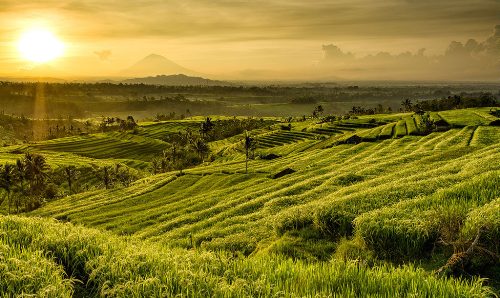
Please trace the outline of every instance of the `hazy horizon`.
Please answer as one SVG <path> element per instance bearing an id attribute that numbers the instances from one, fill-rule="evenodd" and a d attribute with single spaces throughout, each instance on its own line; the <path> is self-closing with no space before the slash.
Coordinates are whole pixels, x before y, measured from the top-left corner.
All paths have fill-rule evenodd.
<path id="1" fill-rule="evenodd" d="M 44 76 L 61 78 L 76 77 L 134 77 L 134 72 L 126 75 L 124 71 L 148 55 L 154 53 L 163 56 L 182 67 L 205 77 L 232 80 L 382 80 L 497 81 L 500 77 L 500 0 L 427 1 L 391 0 L 374 3 L 366 0 L 346 1 L 262 1 L 149 1 L 138 3 L 131 1 L 40 1 L 22 2 L 7 0 L 0 3 L 0 21 L 2 36 L 0 54 L 0 76 L 8 77 Z M 42 65 L 24 60 L 17 48 L 18 41 L 23 32 L 32 28 L 45 28 L 58 37 L 65 46 L 65 52 L 59 57 Z M 159 69 L 152 69 L 149 75 L 172 74 Z"/>

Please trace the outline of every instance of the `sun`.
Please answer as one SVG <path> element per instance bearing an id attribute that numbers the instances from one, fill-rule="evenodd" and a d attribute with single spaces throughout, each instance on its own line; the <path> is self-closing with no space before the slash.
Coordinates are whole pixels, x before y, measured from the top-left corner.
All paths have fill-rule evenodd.
<path id="1" fill-rule="evenodd" d="M 18 43 L 18 49 L 23 58 L 32 62 L 39 63 L 45 63 L 60 57 L 64 52 L 64 44 L 53 33 L 46 29 L 34 28 L 24 32 L 21 36 Z"/>

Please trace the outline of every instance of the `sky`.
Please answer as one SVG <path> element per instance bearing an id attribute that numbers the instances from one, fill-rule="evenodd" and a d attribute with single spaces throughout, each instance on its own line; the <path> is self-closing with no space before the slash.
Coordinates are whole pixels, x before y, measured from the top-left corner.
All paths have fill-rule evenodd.
<path id="1" fill-rule="evenodd" d="M 211 77 L 242 79 L 341 79 L 476 80 L 500 80 L 500 70 L 500 22 L 500 0 L 387 0 L 383 1 L 363 0 L 252 0 L 146 0 L 142 1 L 122 0 L 81 0 L 65 1 L 44 0 L 34 1 L 0 0 L 0 76 L 23 76 L 31 73 L 65 76 L 119 76 L 122 70 L 151 53 L 159 54 L 187 68 Z M 22 58 L 17 49 L 18 40 L 25 30 L 39 27 L 50 29 L 65 45 L 64 55 L 44 65 L 35 65 Z"/>

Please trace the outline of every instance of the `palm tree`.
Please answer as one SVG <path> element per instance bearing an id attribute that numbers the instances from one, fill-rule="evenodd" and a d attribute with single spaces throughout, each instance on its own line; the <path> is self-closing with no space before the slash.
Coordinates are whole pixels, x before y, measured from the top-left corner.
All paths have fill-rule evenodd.
<path id="1" fill-rule="evenodd" d="M 12 186 L 14 182 L 13 171 L 14 167 L 10 164 L 5 164 L 4 167 L 0 166 L 1 171 L 0 174 L 0 187 L 4 189 L 6 193 L 7 197 L 8 205 L 8 213 L 10 214 L 11 201 L 10 197 Z"/>
<path id="2" fill-rule="evenodd" d="M 46 175 L 44 171 L 47 169 L 47 164 L 45 159 L 42 155 L 26 153 L 24 160 L 26 177 L 30 183 L 30 189 L 31 195 L 37 194 L 44 188 Z"/>
<path id="3" fill-rule="evenodd" d="M 20 199 L 24 194 L 25 196 L 25 189 L 24 182 L 26 178 L 26 166 L 25 164 L 22 160 L 18 159 L 16 161 L 15 174 L 19 183 L 19 191 L 20 193 L 16 198 L 15 204 L 17 213 L 19 213 Z"/>
<path id="4" fill-rule="evenodd" d="M 39 203 L 35 199 L 42 194 L 46 187 L 46 181 L 47 175 L 45 172 L 48 166 L 45 159 L 42 155 L 26 153 L 24 158 L 25 172 L 25 177 L 29 182 L 29 197 L 25 205 L 26 209 L 30 209 L 35 207 L 34 206 Z"/>
<path id="5" fill-rule="evenodd" d="M 405 112 L 406 110 L 407 112 L 412 110 L 413 104 L 411 100 L 411 99 L 406 98 L 408 99 L 403 100 L 401 103 L 401 104 L 404 108 Z"/>
<path id="6" fill-rule="evenodd" d="M 205 121 L 201 123 L 201 125 L 200 132 L 203 138 L 207 138 L 207 137 L 209 133 L 213 128 L 214 127 L 214 123 L 212 121 L 210 117 L 207 117 Z"/>
<path id="7" fill-rule="evenodd" d="M 193 148 L 198 154 L 203 163 L 204 160 L 204 156 L 208 154 L 210 151 L 210 149 L 208 145 L 202 139 L 198 138 L 197 140 L 193 142 L 192 146 Z"/>
<path id="8" fill-rule="evenodd" d="M 78 177 L 78 173 L 75 166 L 66 166 L 65 169 L 66 178 L 68 183 L 69 192 L 70 196 L 72 193 L 72 189 L 73 181 L 75 181 Z"/>
<path id="9" fill-rule="evenodd" d="M 109 189 L 111 184 L 111 178 L 110 167 L 108 166 L 104 166 L 103 169 L 103 182 L 105 186 L 106 189 Z"/>
<path id="10" fill-rule="evenodd" d="M 246 155 L 245 166 L 245 173 L 248 173 L 248 162 L 250 154 L 255 148 L 255 140 L 249 135 L 248 131 L 245 131 L 245 151 Z"/>

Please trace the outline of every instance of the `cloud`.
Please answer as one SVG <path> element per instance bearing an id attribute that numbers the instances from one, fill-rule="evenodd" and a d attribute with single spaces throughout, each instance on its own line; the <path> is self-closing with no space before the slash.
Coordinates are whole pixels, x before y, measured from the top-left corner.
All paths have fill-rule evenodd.
<path id="1" fill-rule="evenodd" d="M 89 55 L 96 49 L 109 49 L 113 54 L 113 66 L 120 68 L 151 52 L 160 52 L 207 73 L 233 71 L 251 67 L 262 68 L 286 69 L 293 65 L 310 65 L 321 59 L 322 53 L 330 65 L 347 69 L 361 69 L 365 66 L 350 67 L 349 63 L 354 64 L 363 61 L 373 63 L 402 64 L 421 63 L 425 65 L 435 63 L 436 57 L 425 60 L 417 53 L 400 55 L 392 54 L 372 54 L 381 51 L 396 53 L 425 45 L 429 53 L 444 52 L 447 40 L 460 40 L 465 48 L 478 48 L 474 43 L 467 44 L 466 38 L 473 36 L 482 39 L 489 34 L 488 29 L 497 24 L 500 0 L 386 0 L 382 1 L 360 0 L 180 0 L 35 0 L 0 0 L 0 58 L 17 55 L 11 49 L 20 32 L 36 20 L 45 21 L 61 39 L 68 43 L 68 55 L 75 56 Z M 491 56 L 496 53 L 495 40 L 487 43 L 477 42 L 490 50 L 480 51 L 481 55 Z M 357 56 L 370 54 L 374 57 L 363 60 Z M 325 44 L 323 51 L 315 46 Z M 333 46 L 328 45 L 329 41 L 335 41 Z M 109 54 L 101 57 L 107 59 Z"/>
<path id="2" fill-rule="evenodd" d="M 339 47 L 333 44 L 328 44 L 330 45 L 324 45 L 323 44 L 322 49 L 324 53 L 324 58 L 327 62 L 328 61 L 340 59 L 349 59 L 354 58 L 353 54 L 349 52 L 346 53 L 342 51 Z"/>
<path id="3" fill-rule="evenodd" d="M 500 39 L 499 30 L 500 26 L 496 26 L 494 32 L 486 40 L 479 42 L 474 39 L 470 39 L 465 42 L 451 41 L 443 54 L 439 55 L 426 55 L 424 47 L 415 53 L 405 52 L 396 55 L 388 52 L 380 52 L 355 58 L 352 53 L 345 53 L 338 47 L 334 45 L 323 46 L 324 58 L 321 66 L 323 71 L 330 72 L 341 72 L 345 76 L 364 76 L 373 79 L 409 79 L 438 80 L 442 79 L 465 80 L 492 80 L 500 78 Z"/>
<path id="4" fill-rule="evenodd" d="M 109 50 L 103 50 L 101 51 L 94 51 L 94 54 L 98 56 L 100 60 L 108 60 L 112 54 L 113 53 Z"/>
<path id="5" fill-rule="evenodd" d="M 295 0 L 256 0 L 252 1 L 234 0 L 158 0 L 136 1 L 129 0 L 115 1 L 80 0 L 64 1 L 45 0 L 35 1 L 25 1 L 3 0 L 0 9 L 0 14 L 9 12 L 19 14 L 50 11 L 71 16 L 70 21 L 74 23 L 86 23 L 89 36 L 97 36 L 111 38 L 120 38 L 132 35 L 143 37 L 151 36 L 172 37 L 199 37 L 211 39 L 233 38 L 264 39 L 323 39 L 327 38 L 385 36 L 395 37 L 436 35 L 441 36 L 453 33 L 480 31 L 486 25 L 490 26 L 498 17 L 500 2 L 488 0 L 451 0 L 431 1 L 427 0 L 415 1 L 393 0 L 381 1 L 359 0 L 313 0 L 309 1 Z"/>

